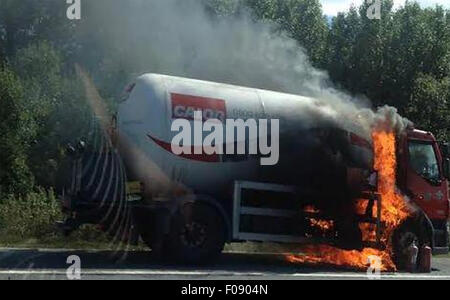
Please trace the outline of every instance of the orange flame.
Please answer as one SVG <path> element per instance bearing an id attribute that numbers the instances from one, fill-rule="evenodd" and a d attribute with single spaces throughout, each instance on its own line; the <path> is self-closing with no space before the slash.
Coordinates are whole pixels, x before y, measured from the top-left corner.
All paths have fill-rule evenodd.
<path id="1" fill-rule="evenodd" d="M 381 220 L 385 223 L 387 228 L 393 230 L 404 220 L 408 217 L 410 213 L 408 209 L 405 197 L 398 192 L 396 186 L 396 169 L 397 165 L 396 158 L 396 149 L 395 136 L 393 133 L 383 132 L 373 132 L 374 152 L 374 168 L 378 173 L 378 190 L 382 197 L 382 207 Z"/>
<path id="2" fill-rule="evenodd" d="M 320 211 L 318 210 L 314 207 L 315 206 L 309 205 L 304 208 L 304 212 L 309 213 L 317 213 Z"/>
<path id="3" fill-rule="evenodd" d="M 333 265 L 360 270 L 366 270 L 370 264 L 369 260 L 372 256 L 376 256 L 380 258 L 382 262 L 381 269 L 382 272 L 395 270 L 395 265 L 392 261 L 389 254 L 385 251 L 370 248 L 366 248 L 361 251 L 355 250 L 344 250 L 328 245 L 317 245 L 313 246 L 308 246 L 302 249 L 303 252 L 308 254 L 302 255 L 291 255 L 287 256 L 287 260 L 292 263 L 320 264 L 323 265 Z"/>
<path id="4" fill-rule="evenodd" d="M 289 255 L 287 258 L 288 262 L 316 264 L 336 265 L 356 269 L 365 270 L 370 264 L 369 260 L 371 256 L 378 256 L 381 260 L 381 271 L 396 271 L 396 267 L 392 259 L 392 250 L 389 244 L 389 237 L 393 232 L 410 214 L 405 198 L 397 191 L 396 184 L 396 170 L 397 166 L 396 155 L 396 147 L 395 134 L 391 132 L 381 131 L 374 131 L 372 136 L 374 147 L 374 168 L 378 173 L 378 191 L 381 196 L 381 220 L 384 226 L 381 240 L 384 245 L 386 250 L 379 250 L 371 248 L 366 248 L 361 251 L 355 250 L 343 250 L 332 246 L 326 245 L 307 246 L 301 250 L 306 255 Z M 374 240 L 376 236 L 375 230 L 375 226 L 371 225 L 361 224 L 361 228 L 364 240 Z M 360 201 L 355 206 L 355 210 L 360 213 L 364 210 Z"/>
<path id="5" fill-rule="evenodd" d="M 318 228 L 320 231 L 325 232 L 333 228 L 334 226 L 334 221 L 320 220 L 312 218 L 310 220 L 311 227 Z"/>

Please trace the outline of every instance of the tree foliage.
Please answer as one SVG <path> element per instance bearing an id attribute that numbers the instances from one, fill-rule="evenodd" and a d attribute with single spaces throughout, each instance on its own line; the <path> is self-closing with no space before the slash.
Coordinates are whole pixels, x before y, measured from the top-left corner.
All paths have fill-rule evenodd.
<path id="1" fill-rule="evenodd" d="M 325 53 L 328 30 L 326 18 L 323 16 L 321 6 L 319 0 L 245 0 L 245 5 L 251 8 L 257 19 L 264 20 L 270 20 L 280 24 L 282 30 L 286 32 L 300 43 L 306 50 L 311 60 L 315 65 L 324 67 L 323 61 Z"/>
<path id="2" fill-rule="evenodd" d="M 32 185 L 33 178 L 27 164 L 27 150 L 29 146 L 29 142 L 34 136 L 36 128 L 31 116 L 25 108 L 25 103 L 23 87 L 20 81 L 8 68 L 4 67 L 0 72 L 0 157 L 0 182 L 1 192 L 12 193 L 27 193 Z"/>
<path id="3" fill-rule="evenodd" d="M 363 5 L 359 9 L 353 8 L 348 13 L 340 14 L 333 20 L 328 41 L 328 58 L 327 67 L 334 82 L 355 94 L 363 94 L 370 98 L 375 107 L 386 104 L 397 107 L 400 113 L 409 118 L 420 127 L 434 131 L 444 138 L 448 125 L 448 97 L 443 91 L 450 75 L 449 69 L 450 41 L 450 12 L 445 10 L 440 6 L 425 9 L 415 2 L 406 2 L 405 6 L 396 11 L 392 11 L 392 0 L 383 0 L 382 20 L 369 20 L 365 15 L 367 7 Z M 423 111 L 424 106 L 429 113 L 418 116 L 417 111 Z M 432 111 L 439 106 L 439 117 Z"/>

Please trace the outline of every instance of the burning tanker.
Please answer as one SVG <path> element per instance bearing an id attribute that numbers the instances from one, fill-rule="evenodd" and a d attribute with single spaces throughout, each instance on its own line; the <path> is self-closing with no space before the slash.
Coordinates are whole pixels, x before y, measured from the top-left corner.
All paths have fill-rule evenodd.
<path id="1" fill-rule="evenodd" d="M 366 270 L 370 262 L 368 258 L 375 256 L 381 258 L 381 263 L 380 267 L 382 271 L 391 271 L 398 270 L 393 260 L 394 253 L 390 239 L 394 230 L 404 222 L 412 213 L 411 208 L 407 205 L 408 200 L 406 196 L 401 194 L 397 188 L 396 182 L 397 174 L 396 141 L 394 132 L 389 132 L 375 129 L 372 136 L 374 151 L 374 168 L 378 173 L 378 192 L 381 198 L 381 206 L 377 206 L 381 209 L 381 221 L 384 225 L 384 229 L 381 237 L 381 242 L 384 250 L 370 248 L 366 248 L 361 251 L 355 250 L 342 250 L 328 245 L 310 246 L 301 250 L 306 255 L 298 256 L 291 255 L 287 257 L 288 261 L 318 264 L 330 264 Z M 371 226 L 361 226 L 363 240 L 373 240 L 375 235 L 375 229 Z M 360 202 L 355 202 L 355 213 L 362 208 Z M 329 226 L 323 229 L 328 230 Z"/>
<path id="2" fill-rule="evenodd" d="M 432 134 L 410 128 L 397 129 L 397 124 L 373 128 L 378 121 L 376 115 L 364 110 L 341 110 L 318 99 L 177 77 L 148 74 L 140 77 L 129 87 L 110 128 L 106 121 L 102 121 L 102 129 L 111 135 L 113 151 L 97 150 L 89 146 L 77 158 L 80 182 L 79 189 L 71 191 L 70 201 L 65 201 L 65 209 L 72 217 L 76 211 L 77 221 L 70 217 L 68 224 L 98 221 L 103 214 L 119 216 L 126 206 L 132 213 L 130 225 L 155 252 L 162 252 L 185 262 L 203 262 L 217 256 L 222 250 L 225 243 L 250 241 L 308 244 L 303 250 L 304 256 L 288 256 L 290 262 L 329 263 L 365 269 L 369 255 L 381 256 L 384 270 L 393 270 L 406 264 L 410 246 L 431 247 L 436 251 L 449 251 L 445 225 L 449 214 L 447 183 L 448 164 L 446 147 L 440 148 Z M 262 153 L 217 151 L 207 152 L 202 142 L 209 133 L 199 132 L 204 138 L 177 144 L 193 151 L 186 153 L 175 153 L 173 142 L 179 132 L 173 131 L 173 123 L 180 119 L 195 131 L 196 123 L 221 123 L 225 120 L 241 120 L 247 127 L 240 133 L 237 127 L 233 146 L 248 149 L 252 142 L 246 133 L 253 130 L 260 133 L 256 140 L 264 139 L 272 144 L 279 142 L 279 162 L 275 165 L 260 165 Z M 279 120 L 279 135 L 270 130 L 268 136 L 262 136 L 258 125 L 252 129 L 250 120 L 268 120 L 268 128 L 272 127 L 270 120 Z M 86 75 L 81 74 L 93 99 L 97 97 Z M 211 144 L 219 150 L 231 145 L 220 143 L 220 139 Z M 91 104 L 97 115 L 103 115 L 95 99 Z M 194 120 L 195 112 L 199 112 L 201 120 Z M 129 186 L 141 186 L 137 191 Z"/>

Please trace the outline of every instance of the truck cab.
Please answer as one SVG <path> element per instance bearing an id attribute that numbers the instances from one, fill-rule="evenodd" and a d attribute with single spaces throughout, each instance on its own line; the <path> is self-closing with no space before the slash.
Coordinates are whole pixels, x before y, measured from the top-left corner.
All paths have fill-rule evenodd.
<path id="1" fill-rule="evenodd" d="M 449 249 L 448 244 L 448 231 L 447 226 L 450 205 L 448 187 L 449 170 L 448 145 L 444 144 L 439 144 L 432 133 L 415 129 L 410 129 L 398 138 L 398 163 L 397 182 L 398 186 L 405 195 L 409 197 L 417 215 L 421 216 L 424 227 L 429 227 L 427 239 L 435 254 L 439 254 L 448 253 Z"/>

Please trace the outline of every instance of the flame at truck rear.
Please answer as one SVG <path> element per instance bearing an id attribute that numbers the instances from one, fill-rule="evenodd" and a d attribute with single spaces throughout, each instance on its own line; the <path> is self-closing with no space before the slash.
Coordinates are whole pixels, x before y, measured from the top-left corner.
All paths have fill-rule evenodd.
<path id="1" fill-rule="evenodd" d="M 396 155 L 396 141 L 394 132 L 380 131 L 375 130 L 372 135 L 374 151 L 374 168 L 378 173 L 378 192 L 381 196 L 381 220 L 383 224 L 383 228 L 381 240 L 385 250 L 381 250 L 370 248 L 366 248 L 361 251 L 355 250 L 344 250 L 328 245 L 317 245 L 305 247 L 301 249 L 304 255 L 290 255 L 286 258 L 289 262 L 298 263 L 333 265 L 356 269 L 365 270 L 370 265 L 369 256 L 378 256 L 381 260 L 381 271 L 396 271 L 396 267 L 392 259 L 392 248 L 389 242 L 389 238 L 393 232 L 410 214 L 407 203 L 406 198 L 400 194 L 396 187 L 396 170 L 397 166 Z M 375 235 L 374 230 L 374 226 L 361 226 L 363 239 L 372 239 Z M 355 204 L 355 210 L 358 210 L 358 204 Z"/>

